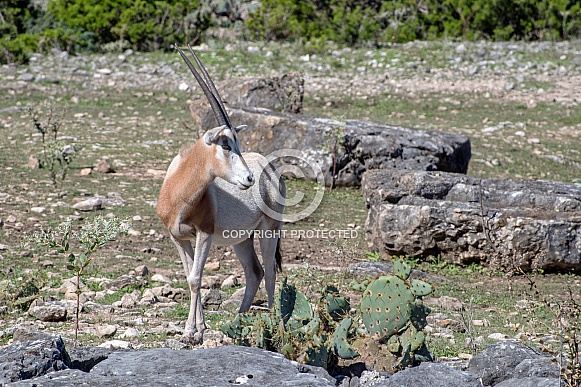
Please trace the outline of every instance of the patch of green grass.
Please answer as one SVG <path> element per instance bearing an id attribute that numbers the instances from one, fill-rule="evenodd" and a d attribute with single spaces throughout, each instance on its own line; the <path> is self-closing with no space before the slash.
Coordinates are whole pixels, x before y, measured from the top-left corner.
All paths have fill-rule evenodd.
<path id="1" fill-rule="evenodd" d="M 189 312 L 189 303 L 181 303 L 171 307 L 168 311 L 165 312 L 164 317 L 174 321 L 179 320 L 187 320 Z"/>

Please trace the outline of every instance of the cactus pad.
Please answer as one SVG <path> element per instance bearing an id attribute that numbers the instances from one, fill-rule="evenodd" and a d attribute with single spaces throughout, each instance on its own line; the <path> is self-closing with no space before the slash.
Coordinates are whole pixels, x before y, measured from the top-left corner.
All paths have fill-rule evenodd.
<path id="1" fill-rule="evenodd" d="M 333 286 L 326 286 L 323 292 L 323 298 L 322 300 L 326 306 L 326 309 L 330 316 L 334 321 L 339 321 L 348 314 L 350 309 L 350 305 L 349 298 L 340 296 L 340 294 L 337 288 Z"/>
<path id="2" fill-rule="evenodd" d="M 399 259 L 395 261 L 393 265 L 394 269 L 394 273 L 399 277 L 404 280 L 408 279 L 411 273 L 412 268 L 410 264 L 408 264 L 405 260 L 401 259 Z"/>
<path id="3" fill-rule="evenodd" d="M 433 290 L 431 285 L 423 281 L 417 279 L 413 279 L 411 282 L 412 285 L 411 290 L 413 294 L 417 297 L 421 297 L 430 294 Z"/>
<path id="4" fill-rule="evenodd" d="M 349 329 L 352 323 L 352 318 L 345 318 L 336 329 L 332 337 L 332 347 L 336 355 L 344 359 L 352 359 L 359 356 L 359 353 L 353 349 L 351 345 L 347 341 Z"/>
<path id="5" fill-rule="evenodd" d="M 389 338 L 392 334 L 397 334 L 409 321 L 411 313 L 411 305 L 415 299 L 406 282 L 401 278 L 394 276 L 382 276 L 372 282 L 364 292 L 361 302 L 361 309 L 363 321 L 371 336 L 377 339 Z"/>

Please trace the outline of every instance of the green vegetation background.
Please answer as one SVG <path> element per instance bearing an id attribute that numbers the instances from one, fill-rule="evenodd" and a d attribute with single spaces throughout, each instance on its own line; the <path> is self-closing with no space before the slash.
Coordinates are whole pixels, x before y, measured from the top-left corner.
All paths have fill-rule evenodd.
<path id="1" fill-rule="evenodd" d="M 237 29 L 244 38 L 256 40 L 287 40 L 309 42 L 317 47 L 332 41 L 339 44 L 380 46 L 390 43 L 447 38 L 502 40 L 563 40 L 581 37 L 581 0 L 397 0 L 391 1 L 369 0 L 263 0 L 259 3 L 242 0 L 105 0 L 96 2 L 92 0 L 0 0 L 0 63 L 25 63 L 30 53 L 48 51 L 53 48 L 71 52 L 80 50 L 97 51 L 110 51 L 128 48 L 143 51 L 167 49 L 175 42 L 196 44 L 202 40 L 205 31 L 213 25 Z"/>

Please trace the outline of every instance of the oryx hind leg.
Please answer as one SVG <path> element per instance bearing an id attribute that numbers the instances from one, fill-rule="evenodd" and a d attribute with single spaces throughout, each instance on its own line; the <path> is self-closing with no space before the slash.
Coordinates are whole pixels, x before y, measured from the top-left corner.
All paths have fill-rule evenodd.
<path id="1" fill-rule="evenodd" d="M 268 307 L 271 308 L 274 303 L 274 295 L 276 279 L 276 265 L 277 267 L 276 257 L 279 241 L 279 235 L 266 238 L 260 238 L 259 240 L 263 263 L 264 265 L 264 270 L 265 286 L 268 299 Z"/>
<path id="2" fill-rule="evenodd" d="M 264 271 L 261 265 L 254 248 L 253 238 L 250 238 L 238 244 L 232 246 L 233 249 L 243 268 L 246 281 L 246 287 L 243 300 L 239 310 L 239 312 L 245 312 L 249 310 L 264 275 Z"/>

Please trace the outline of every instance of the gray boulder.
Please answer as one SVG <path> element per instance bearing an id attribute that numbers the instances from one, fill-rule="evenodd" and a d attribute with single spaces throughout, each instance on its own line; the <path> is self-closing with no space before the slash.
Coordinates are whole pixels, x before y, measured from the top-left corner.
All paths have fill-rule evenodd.
<path id="1" fill-rule="evenodd" d="M 458 370 L 441 363 L 422 363 L 417 367 L 407 368 L 396 373 L 384 381 L 374 385 L 379 387 L 414 387 L 419 386 L 442 387 L 481 387 L 480 381 L 473 375 L 467 372 Z"/>
<path id="2" fill-rule="evenodd" d="M 69 355 L 66 351 L 64 341 L 59 337 L 55 338 L 47 338 L 34 341 L 29 341 L 11 345 L 6 347 L 0 348 L 0 385 L 11 382 L 33 378 L 52 372 L 70 368 L 71 362 Z"/>
<path id="3" fill-rule="evenodd" d="M 224 103 L 230 106 L 239 108 L 250 107 L 257 107 L 289 113 L 301 113 L 304 93 L 304 79 L 298 74 L 294 73 L 290 73 L 279 76 L 251 78 L 234 78 L 218 83 L 217 88 Z M 207 104 L 203 98 L 200 102 Z"/>
<path id="4" fill-rule="evenodd" d="M 177 386 L 228 386 L 240 384 L 251 386 L 334 386 L 336 381 L 323 370 L 318 368 L 315 373 L 312 367 L 306 367 L 285 359 L 283 355 L 256 348 L 229 346 L 187 351 L 170 350 L 166 348 L 141 351 L 113 352 L 104 360 L 99 363 L 88 373 L 70 370 L 55 372 L 36 379 L 14 383 L 13 386 L 27 386 L 40 385 L 49 387 L 80 386 L 110 387 Z"/>
<path id="5" fill-rule="evenodd" d="M 497 384 L 496 383 L 496 387 L 559 387 L 565 385 L 561 383 L 559 378 L 530 377 L 520 379 L 509 379 Z"/>
<path id="6" fill-rule="evenodd" d="M 486 263 L 494 262 L 509 266 L 515 264 L 525 269 L 536 267 L 544 269 L 581 268 L 581 185 L 577 184 L 543 181 L 522 181 L 498 179 L 480 179 L 457 174 L 435 172 L 401 171 L 369 171 L 364 176 L 362 186 L 369 210 L 366 224 L 369 246 L 385 255 L 412 255 L 416 257 L 440 256 L 445 260 L 457 263 L 481 262 Z"/>
<path id="7" fill-rule="evenodd" d="M 349 186 L 360 186 L 363 172 L 375 169 L 389 169 L 433 171 L 437 170 L 462 173 L 466 173 L 471 153 L 469 138 L 463 136 L 433 131 L 424 131 L 378 123 L 352 120 L 336 121 L 331 119 L 280 113 L 270 110 L 258 108 L 227 108 L 234 125 L 245 124 L 250 128 L 240 135 L 241 147 L 243 151 L 251 151 L 260 153 L 266 156 L 275 151 L 290 149 L 294 151 L 278 152 L 271 160 L 276 165 L 291 165 L 299 167 L 307 179 L 316 180 L 315 168 L 320 168 L 324 176 L 326 185 Z M 216 121 L 207 104 L 191 110 L 194 119 L 204 131 L 216 126 Z"/>
<path id="8" fill-rule="evenodd" d="M 467 371 L 480 377 L 484 386 L 496 385 L 505 380 L 510 379 L 512 380 L 515 374 L 515 370 L 523 361 L 527 361 L 533 359 L 542 359 L 544 356 L 534 349 L 513 341 L 506 340 L 497 342 L 487 346 L 482 352 L 474 356 L 469 362 Z M 521 373 L 519 376 L 523 378 L 534 376 Z"/>

